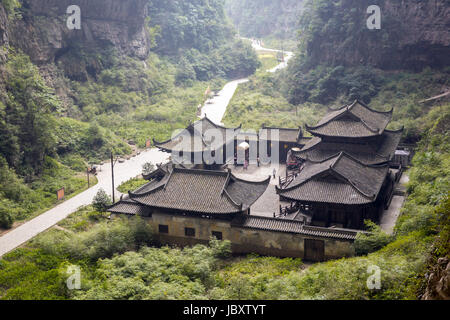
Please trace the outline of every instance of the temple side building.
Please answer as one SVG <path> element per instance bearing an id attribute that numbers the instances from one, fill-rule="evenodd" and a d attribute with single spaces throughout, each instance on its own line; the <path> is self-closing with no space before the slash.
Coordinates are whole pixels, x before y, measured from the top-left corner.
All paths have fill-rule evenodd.
<path id="1" fill-rule="evenodd" d="M 231 242 L 233 254 L 257 253 L 265 255 L 298 257 L 310 261 L 321 261 L 355 255 L 353 244 L 357 234 L 354 230 L 332 229 L 308 226 L 299 221 L 263 217 L 251 215 L 251 207 L 269 187 L 270 177 L 263 181 L 254 182 L 240 179 L 228 171 L 222 171 L 187 169 L 169 164 L 165 166 L 159 166 L 151 176 L 151 181 L 142 187 L 126 196 L 108 209 L 112 217 L 117 215 L 140 216 L 151 225 L 156 240 L 163 244 L 173 244 L 182 246 L 207 243 L 213 237 Z"/>
<path id="2" fill-rule="evenodd" d="M 293 155 L 302 161 L 309 160 L 319 162 L 327 159 L 342 152 L 346 153 L 361 162 L 367 165 L 382 164 L 386 163 L 392 164 L 403 133 L 403 129 L 395 131 L 385 129 L 392 119 L 393 109 L 387 112 L 375 111 L 359 101 L 356 101 L 352 104 L 332 111 L 321 120 L 316 127 L 312 127 L 306 126 L 306 129 L 313 137 L 300 151 L 293 151 Z"/>
<path id="3" fill-rule="evenodd" d="M 292 179 L 287 179 L 286 183 L 277 187 L 277 192 L 282 200 L 291 202 L 293 208 L 298 208 L 303 215 L 307 217 L 311 225 L 327 227 L 339 227 L 359 230 L 364 229 L 364 220 L 379 222 L 383 210 L 389 206 L 393 196 L 395 183 L 397 176 L 389 168 L 395 166 L 394 159 L 404 129 L 393 131 L 386 129 L 392 118 L 393 110 L 385 112 L 375 111 L 358 100 L 351 104 L 330 112 L 314 127 L 306 126 L 306 130 L 314 137 L 301 149 L 293 150 L 289 153 L 298 159 L 298 171 Z"/>
<path id="4" fill-rule="evenodd" d="M 163 142 L 158 142 L 154 140 L 154 145 L 162 151 L 171 153 L 173 158 L 179 157 L 177 162 L 181 164 L 190 164 L 203 165 L 207 169 L 217 169 L 221 166 L 231 161 L 234 156 L 235 144 L 235 138 L 241 129 L 241 127 L 235 128 L 227 128 L 216 124 L 205 116 L 205 117 L 191 124 L 186 128 L 170 139 Z M 205 159 L 206 154 L 211 156 Z M 218 161 L 214 161 L 217 157 Z"/>
<path id="5" fill-rule="evenodd" d="M 277 187 L 277 192 L 283 201 L 294 202 L 302 213 L 310 216 L 311 225 L 326 227 L 335 227 L 360 230 L 364 229 L 364 220 L 370 220 L 378 222 L 384 209 L 388 204 L 393 193 L 394 181 L 390 173 L 388 164 L 380 165 L 367 165 L 344 153 L 320 162 L 306 161 L 296 179 L 283 188 Z"/>
<path id="6" fill-rule="evenodd" d="M 259 139 L 262 144 L 267 144 L 267 152 L 269 157 L 272 157 L 273 152 L 275 147 L 278 146 L 279 163 L 286 163 L 288 156 L 289 151 L 297 148 L 301 149 L 309 142 L 311 138 L 306 138 L 303 136 L 303 132 L 302 128 L 294 129 L 272 127 L 268 127 L 264 125 L 259 132 Z"/>

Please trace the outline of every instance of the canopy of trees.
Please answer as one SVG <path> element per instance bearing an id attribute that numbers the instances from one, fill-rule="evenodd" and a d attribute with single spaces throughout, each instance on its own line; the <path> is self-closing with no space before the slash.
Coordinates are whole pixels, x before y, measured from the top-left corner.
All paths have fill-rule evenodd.
<path id="1" fill-rule="evenodd" d="M 299 20 L 304 4 L 305 0 L 281 0 L 277 1 L 269 0 L 226 0 L 226 11 L 241 34 L 246 37 L 256 37 L 260 38 L 273 37 L 283 39 L 295 39 L 298 26 Z"/>
<path id="2" fill-rule="evenodd" d="M 149 7 L 150 25 L 160 29 L 160 33 L 156 37 L 156 44 L 155 51 L 167 54 L 172 54 L 176 53 L 180 50 L 195 48 L 201 52 L 207 52 L 222 45 L 225 42 L 229 40 L 232 34 L 232 30 L 230 26 L 226 21 L 222 0 L 192 0 L 188 1 L 178 0 L 159 1 L 157 0 L 149 0 L 148 7 Z"/>

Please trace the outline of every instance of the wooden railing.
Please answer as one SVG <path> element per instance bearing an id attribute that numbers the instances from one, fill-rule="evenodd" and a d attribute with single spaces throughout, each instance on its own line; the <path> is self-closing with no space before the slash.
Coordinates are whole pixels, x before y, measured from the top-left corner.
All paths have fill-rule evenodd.
<path id="1" fill-rule="evenodd" d="M 288 215 L 298 212 L 300 209 L 300 205 L 297 203 L 291 203 L 291 205 L 290 206 L 286 206 L 284 207 L 280 205 L 280 213 L 279 217 L 285 217 Z"/>
<path id="2" fill-rule="evenodd" d="M 287 173 L 286 177 L 279 177 L 279 182 L 280 188 L 284 189 L 288 187 L 294 180 L 297 177 L 298 173 L 296 172 L 292 172 L 288 174 Z"/>

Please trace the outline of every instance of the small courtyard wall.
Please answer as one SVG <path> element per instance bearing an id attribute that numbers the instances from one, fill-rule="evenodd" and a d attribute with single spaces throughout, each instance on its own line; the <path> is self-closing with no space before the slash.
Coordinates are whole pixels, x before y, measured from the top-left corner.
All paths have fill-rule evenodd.
<path id="1" fill-rule="evenodd" d="M 189 216 L 170 215 L 165 213 L 153 212 L 152 217 L 145 219 L 152 227 L 156 240 L 164 244 L 183 246 L 188 246 L 198 244 L 207 244 L 211 238 L 213 232 L 221 232 L 223 240 L 229 240 L 232 245 L 232 251 L 236 254 L 244 254 L 253 253 L 281 257 L 287 257 L 304 258 L 305 254 L 305 239 L 324 241 L 324 259 L 327 260 L 353 256 L 355 253 L 352 240 L 334 239 L 319 237 L 308 236 L 296 233 L 291 233 L 275 231 L 261 230 L 232 226 L 230 221 L 202 218 L 197 218 Z M 185 228 L 190 228 L 195 229 L 195 236 L 187 236 L 185 233 Z M 168 233 L 161 233 L 159 229 L 159 225 L 168 226 Z"/>

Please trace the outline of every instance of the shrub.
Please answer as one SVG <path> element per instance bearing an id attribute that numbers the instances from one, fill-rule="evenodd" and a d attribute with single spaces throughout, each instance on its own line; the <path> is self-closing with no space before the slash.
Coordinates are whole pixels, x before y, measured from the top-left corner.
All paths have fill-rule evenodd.
<path id="1" fill-rule="evenodd" d="M 0 227 L 5 229 L 9 229 L 12 227 L 14 220 L 13 222 L 13 218 L 11 214 L 3 208 L 0 207 Z"/>
<path id="2" fill-rule="evenodd" d="M 214 257 L 221 259 L 225 259 L 230 257 L 232 252 L 231 247 L 231 242 L 227 240 L 225 241 L 218 240 L 214 238 L 210 240 L 209 244 L 213 252 Z"/>
<path id="3" fill-rule="evenodd" d="M 148 183 L 148 181 L 144 179 L 140 178 L 133 178 L 123 183 L 117 188 L 118 190 L 119 191 L 123 193 L 127 193 L 130 191 L 134 191 L 139 188 Z"/>
<path id="4" fill-rule="evenodd" d="M 143 165 L 143 171 L 142 171 L 144 175 L 145 175 L 149 174 L 155 170 L 155 166 L 152 163 L 148 162 Z"/>
<path id="5" fill-rule="evenodd" d="M 380 227 L 371 221 L 367 220 L 365 223 L 371 233 L 364 234 L 366 233 L 359 233 L 354 244 L 355 246 L 355 250 L 358 255 L 363 255 L 371 253 L 379 250 L 384 247 L 388 244 L 393 241 L 393 237 L 382 231 Z"/>
<path id="6" fill-rule="evenodd" d="M 102 188 L 97 193 L 93 200 L 92 204 L 95 209 L 100 212 L 105 212 L 108 206 L 112 203 L 111 199 Z"/>

